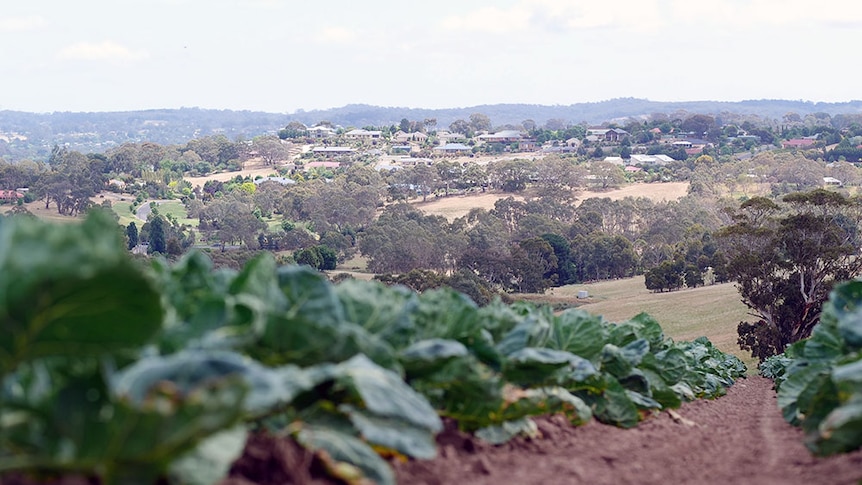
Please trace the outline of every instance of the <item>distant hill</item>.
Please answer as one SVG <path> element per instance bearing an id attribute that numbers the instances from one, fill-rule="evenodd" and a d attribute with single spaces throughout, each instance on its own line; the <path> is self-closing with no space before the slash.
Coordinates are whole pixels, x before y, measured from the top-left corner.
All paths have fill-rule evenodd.
<path id="1" fill-rule="evenodd" d="M 404 118 L 414 121 L 436 118 L 438 128 L 444 128 L 457 119 L 468 119 L 473 112 L 487 115 L 495 126 L 508 124 L 517 125 L 530 118 L 540 126 L 551 119 L 558 119 L 570 124 L 597 124 L 611 120 L 646 116 L 657 113 L 670 115 L 711 114 L 755 115 L 766 120 L 780 120 L 785 114 L 793 112 L 803 116 L 816 113 L 841 114 L 862 114 L 862 101 L 835 103 L 781 100 L 753 100 L 737 102 L 698 101 L 684 102 L 663 102 L 632 98 L 619 98 L 600 102 L 559 105 L 499 104 L 457 108 L 435 109 L 384 107 L 356 104 L 333 109 L 276 113 L 188 108 L 117 112 L 78 112 L 30 113 L 14 111 L 0 111 L 0 157 L 13 160 L 23 158 L 46 159 L 54 143 L 85 152 L 102 152 L 126 142 L 150 141 L 161 144 L 182 144 L 193 138 L 221 134 L 233 140 L 239 137 L 249 138 L 268 133 L 274 133 L 294 120 L 310 125 L 324 120 L 346 127 L 396 125 Z"/>

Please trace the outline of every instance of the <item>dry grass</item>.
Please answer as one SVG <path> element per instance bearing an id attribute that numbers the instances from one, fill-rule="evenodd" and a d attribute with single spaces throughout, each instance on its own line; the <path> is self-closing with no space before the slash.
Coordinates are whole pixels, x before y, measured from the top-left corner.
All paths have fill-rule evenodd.
<path id="1" fill-rule="evenodd" d="M 617 322 L 626 320 L 642 312 L 648 313 L 658 321 L 668 336 L 677 340 L 692 340 L 700 336 L 706 336 L 721 350 L 738 356 L 752 369 L 756 368 L 756 361 L 739 349 L 736 343 L 737 335 L 736 330 L 738 322 L 748 319 L 747 309 L 741 301 L 736 287 L 732 284 L 722 284 L 664 293 L 653 293 L 646 289 L 642 277 L 562 287 L 549 290 L 549 296 L 555 300 L 576 299 L 577 292 L 585 290 L 591 295 L 580 308 L 595 314 L 603 315 L 607 320 Z"/>
<path id="2" fill-rule="evenodd" d="M 200 177 L 184 177 L 184 180 L 190 182 L 193 187 L 202 187 L 208 180 L 215 180 L 223 182 L 236 178 L 238 176 L 244 177 L 249 176 L 253 179 L 258 176 L 265 177 L 273 175 L 278 176 L 278 166 L 266 166 L 260 159 L 256 159 L 245 162 L 243 170 L 230 172 L 222 172 Z"/>
<path id="3" fill-rule="evenodd" d="M 487 210 L 492 209 L 497 200 L 512 196 L 519 200 L 523 200 L 523 196 L 515 194 L 499 192 L 478 193 L 438 198 L 427 202 L 418 202 L 413 204 L 427 214 L 444 216 L 451 221 L 459 217 L 465 216 L 472 208 L 479 208 Z M 663 201 L 676 200 L 686 195 L 688 188 L 688 182 L 671 182 L 667 183 L 634 184 L 617 189 L 603 192 L 584 191 L 576 192 L 575 195 L 580 203 L 587 198 L 609 198 L 613 200 L 618 200 L 628 197 L 645 197 L 657 202 Z"/>
<path id="4" fill-rule="evenodd" d="M 413 205 L 428 215 L 439 215 L 445 217 L 450 221 L 466 215 L 474 208 L 489 210 L 493 209 L 496 201 L 511 196 L 518 200 L 523 200 L 522 196 L 514 194 L 498 192 L 487 192 L 465 195 L 460 195 L 440 198 L 431 200 L 427 202 L 418 202 Z"/>

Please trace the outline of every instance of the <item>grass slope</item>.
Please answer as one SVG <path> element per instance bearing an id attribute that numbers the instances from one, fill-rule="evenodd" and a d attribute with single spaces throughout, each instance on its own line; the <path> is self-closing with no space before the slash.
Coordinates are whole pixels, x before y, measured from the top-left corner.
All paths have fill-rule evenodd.
<path id="1" fill-rule="evenodd" d="M 590 297 L 579 307 L 594 314 L 603 315 L 607 320 L 617 322 L 626 320 L 642 312 L 646 312 L 658 320 L 667 335 L 676 340 L 691 340 L 700 336 L 706 336 L 721 350 L 738 356 L 752 369 L 756 368 L 756 361 L 737 347 L 737 329 L 738 322 L 750 318 L 734 284 L 728 283 L 663 293 L 653 293 L 645 288 L 643 276 L 633 278 L 553 288 L 548 295 L 556 300 L 576 299 L 578 291 L 586 290 Z"/>

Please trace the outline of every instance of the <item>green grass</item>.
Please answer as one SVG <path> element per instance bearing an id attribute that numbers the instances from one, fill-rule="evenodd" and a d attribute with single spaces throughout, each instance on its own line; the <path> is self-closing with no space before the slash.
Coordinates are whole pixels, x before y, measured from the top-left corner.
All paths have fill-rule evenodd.
<path id="1" fill-rule="evenodd" d="M 176 219 L 181 224 L 189 225 L 193 227 L 197 227 L 199 223 L 199 219 L 190 219 L 186 209 L 182 202 L 174 200 L 171 201 L 159 203 L 157 207 L 160 214 L 167 216 L 170 215 Z"/>
<path id="2" fill-rule="evenodd" d="M 720 350 L 739 356 L 751 370 L 756 370 L 756 361 L 737 347 L 737 326 L 739 322 L 750 318 L 735 286 L 729 283 L 663 293 L 653 293 L 646 289 L 642 276 L 633 278 L 579 285 L 572 285 L 552 289 L 549 294 L 555 302 L 576 298 L 578 291 L 587 290 L 590 296 L 580 308 L 614 322 L 624 321 L 642 312 L 650 314 L 660 323 L 667 336 L 677 340 L 690 340 L 706 335 Z"/>
<path id="3" fill-rule="evenodd" d="M 134 221 L 138 226 L 142 225 L 143 221 L 140 221 L 130 209 L 132 202 L 134 198 L 130 196 L 128 201 L 114 201 L 112 204 L 112 210 L 118 215 L 119 219 L 118 223 L 124 226 L 128 226 L 129 223 Z"/>

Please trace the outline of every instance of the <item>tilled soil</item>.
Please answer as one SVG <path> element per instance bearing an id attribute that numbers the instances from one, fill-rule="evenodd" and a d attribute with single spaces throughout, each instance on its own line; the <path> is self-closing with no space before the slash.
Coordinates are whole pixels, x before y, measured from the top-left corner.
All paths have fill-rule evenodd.
<path id="1" fill-rule="evenodd" d="M 486 484 L 490 485 L 569 484 L 614 485 L 691 484 L 821 485 L 862 483 L 862 450 L 847 454 L 822 458 L 812 456 L 802 443 L 802 432 L 786 423 L 780 415 L 771 381 L 759 376 L 737 381 L 724 397 L 711 401 L 702 400 L 686 404 L 677 410 L 658 413 L 628 431 L 593 421 L 575 428 L 561 415 L 536 418 L 542 439 L 516 439 L 502 446 L 491 446 L 457 430 L 451 421 L 438 437 L 439 455 L 434 461 L 393 461 L 398 483 L 404 485 Z M 233 464 L 230 475 L 219 485 L 329 484 L 342 483 L 327 476 L 326 463 L 291 440 L 258 433 L 251 437 L 241 458 Z M 99 481 L 68 476 L 58 481 L 39 481 L 19 475 L 0 477 L 0 485 L 28 485 L 39 483 L 66 485 L 93 485 Z"/>
<path id="2" fill-rule="evenodd" d="M 687 403 L 673 413 L 663 412 L 628 430 L 601 424 L 593 420 L 584 426 L 572 427 L 561 415 L 536 419 L 543 438 L 535 440 L 517 439 L 505 445 L 496 447 L 484 444 L 451 428 L 439 436 L 440 454 L 434 461 L 414 461 L 394 464 L 399 483 L 439 485 L 455 483 L 500 485 L 505 484 L 742 484 L 787 485 L 856 484 L 862 479 L 862 449 L 849 454 L 822 458 L 812 456 L 802 443 L 802 432 L 786 423 L 781 416 L 770 380 L 758 376 L 737 381 L 725 396 L 716 400 Z"/>

